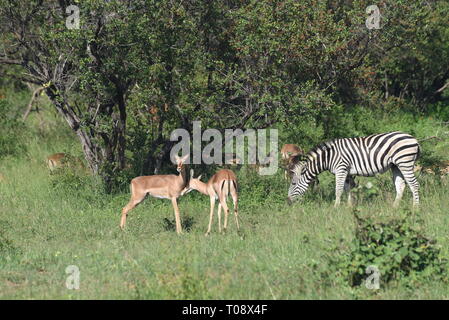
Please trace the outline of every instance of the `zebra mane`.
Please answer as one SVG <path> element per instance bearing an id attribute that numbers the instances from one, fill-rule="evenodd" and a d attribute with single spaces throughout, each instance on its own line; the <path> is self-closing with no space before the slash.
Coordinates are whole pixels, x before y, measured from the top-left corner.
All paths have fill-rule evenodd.
<path id="1" fill-rule="evenodd" d="M 300 160 L 291 170 L 295 176 L 300 177 L 303 173 L 306 167 L 308 162 L 313 160 L 316 159 L 316 155 L 319 151 L 323 151 L 331 149 L 334 147 L 336 139 L 328 141 L 319 144 L 310 150 L 306 155 L 301 157 L 304 160 Z"/>
<path id="2" fill-rule="evenodd" d="M 310 159 L 312 158 L 312 155 L 318 151 L 322 151 L 327 150 L 333 148 L 336 139 L 331 140 L 327 141 L 326 141 L 319 144 L 310 150 L 306 155 L 307 158 Z"/>

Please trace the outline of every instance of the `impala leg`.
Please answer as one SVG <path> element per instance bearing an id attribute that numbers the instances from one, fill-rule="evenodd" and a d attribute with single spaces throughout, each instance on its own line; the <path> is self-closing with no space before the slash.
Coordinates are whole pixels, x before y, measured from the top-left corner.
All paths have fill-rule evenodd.
<path id="1" fill-rule="evenodd" d="M 129 211 L 131 210 L 142 201 L 145 197 L 146 193 L 142 192 L 137 192 L 132 189 L 132 191 L 131 198 L 129 202 L 122 210 L 122 212 L 120 226 L 121 229 L 124 229 L 126 223 L 126 219 Z"/>
<path id="2" fill-rule="evenodd" d="M 178 234 L 182 234 L 182 228 L 180 218 L 180 213 L 179 208 L 177 204 L 177 199 L 178 198 L 174 197 L 172 199 L 172 204 L 174 209 L 176 225 L 176 231 Z"/>
<path id="3" fill-rule="evenodd" d="M 214 211 L 215 201 L 215 197 L 213 196 L 211 197 L 210 198 L 210 212 L 209 223 L 207 231 L 205 235 L 208 236 L 210 233 L 213 219 Z"/>
<path id="4" fill-rule="evenodd" d="M 229 212 L 229 208 L 228 208 L 226 200 L 227 200 L 225 196 L 223 196 L 222 199 L 220 199 L 221 206 L 223 207 L 224 215 L 224 230 L 225 232 L 227 228 L 227 224 Z"/>
<path id="5" fill-rule="evenodd" d="M 235 221 L 237 226 L 237 230 L 239 230 L 238 213 L 238 198 L 236 190 L 233 188 L 231 188 L 231 196 L 233 200 L 234 209 L 234 213 Z"/>
<path id="6" fill-rule="evenodd" d="M 217 213 L 218 217 L 218 223 L 219 233 L 223 232 L 222 231 L 221 224 L 221 209 L 222 207 L 221 202 L 219 202 L 218 207 Z"/>

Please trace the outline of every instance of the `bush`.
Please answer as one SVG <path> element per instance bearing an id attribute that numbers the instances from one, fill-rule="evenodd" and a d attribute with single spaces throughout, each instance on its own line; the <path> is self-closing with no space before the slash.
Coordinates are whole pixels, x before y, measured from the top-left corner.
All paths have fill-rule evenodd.
<path id="1" fill-rule="evenodd" d="M 86 201 L 99 201 L 101 198 L 101 189 L 94 176 L 86 175 L 85 171 L 81 170 L 77 167 L 65 166 L 61 166 L 51 172 L 50 181 L 50 186 L 56 195 L 66 197 L 68 194 L 72 197 L 80 197 Z"/>
<path id="2" fill-rule="evenodd" d="M 424 236 L 419 229 L 412 225 L 410 215 L 400 219 L 395 219 L 385 222 L 375 222 L 371 217 L 364 217 L 355 210 L 356 227 L 355 238 L 351 243 L 348 251 L 341 252 L 341 248 L 332 248 L 339 253 L 338 257 L 330 256 L 330 272 L 348 282 L 350 286 L 360 286 L 368 276 L 366 271 L 369 266 L 376 266 L 380 272 L 381 286 L 393 281 L 408 280 L 417 280 L 424 276 L 429 276 L 447 281 L 447 260 L 440 258 L 440 250 L 435 241 Z"/>
<path id="3" fill-rule="evenodd" d="M 4 100 L 0 100 L 0 114 L 2 115 L 0 118 L 0 158 L 7 156 L 12 156 L 24 154 L 26 149 L 23 140 L 23 136 L 25 131 L 25 127 L 23 123 L 19 118 L 19 114 L 15 114 L 10 110 L 12 110 L 11 105 Z"/>
<path id="4" fill-rule="evenodd" d="M 283 170 L 279 169 L 276 175 L 260 175 L 257 170 L 251 168 L 245 165 L 240 170 L 236 171 L 238 182 L 239 202 L 241 206 L 252 211 L 257 212 L 257 208 L 263 205 L 266 207 L 277 208 L 286 204 L 286 200 L 288 187 L 288 183 L 283 178 Z"/>

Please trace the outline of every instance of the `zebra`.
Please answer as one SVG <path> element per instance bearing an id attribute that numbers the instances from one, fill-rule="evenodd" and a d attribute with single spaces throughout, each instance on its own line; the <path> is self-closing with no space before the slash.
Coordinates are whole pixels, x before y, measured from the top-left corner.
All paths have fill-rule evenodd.
<path id="1" fill-rule="evenodd" d="M 352 175 L 361 176 L 373 176 L 386 171 L 391 168 L 393 176 L 393 182 L 396 188 L 396 196 L 393 206 L 397 207 L 402 197 L 406 181 L 413 195 L 413 206 L 419 205 L 418 183 L 414 174 L 414 165 L 420 153 L 420 147 L 417 139 L 406 133 L 396 131 L 387 133 L 375 134 L 366 137 L 346 138 L 340 138 L 320 144 L 307 153 L 305 161 L 300 163 L 292 170 L 293 176 L 288 192 L 288 204 L 292 203 L 293 199 L 304 194 L 310 184 L 318 174 L 324 171 L 329 171 L 335 175 L 336 183 L 336 192 L 335 207 L 339 205 L 343 190 L 348 182 L 347 178 Z"/>

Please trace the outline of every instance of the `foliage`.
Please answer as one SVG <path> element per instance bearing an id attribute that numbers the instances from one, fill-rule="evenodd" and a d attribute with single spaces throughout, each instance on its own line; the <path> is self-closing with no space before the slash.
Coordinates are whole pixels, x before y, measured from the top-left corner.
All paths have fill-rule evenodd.
<path id="1" fill-rule="evenodd" d="M 440 257 L 440 248 L 435 241 L 425 236 L 421 230 L 411 220 L 411 214 L 399 219 L 394 219 L 384 222 L 376 222 L 372 218 L 363 215 L 359 212 L 354 211 L 356 223 L 355 237 L 346 251 L 337 248 L 338 256 L 331 256 L 329 265 L 330 269 L 329 274 L 334 274 L 348 282 L 352 286 L 360 286 L 368 276 L 366 271 L 369 266 L 374 266 L 380 271 L 380 285 L 385 286 L 391 282 L 408 281 L 416 281 L 427 276 L 447 281 L 447 260 Z"/>
<path id="2" fill-rule="evenodd" d="M 3 114 L 0 118 L 0 158 L 7 156 L 19 156 L 24 154 L 26 150 L 26 145 L 25 147 L 24 140 L 25 136 L 23 123 L 19 117 L 17 110 L 14 110 L 13 106 L 6 101 L 0 98 L 0 114 Z"/>
<path id="3" fill-rule="evenodd" d="M 170 1 L 138 0 L 130 2 L 85 0 L 80 7 L 80 30 L 72 30 L 65 27 L 67 1 L 0 1 L 1 41 L 0 70 L 12 84 L 18 80 L 44 85 L 53 104 L 79 138 L 87 161 L 93 173 L 101 176 L 107 192 L 120 189 L 127 176 L 158 172 L 169 163 L 170 133 L 174 128 L 183 128 L 191 132 L 193 120 L 201 120 L 204 128 L 252 128 L 277 127 L 282 129 L 283 139 L 312 145 L 325 139 L 378 131 L 375 125 L 364 121 L 366 115 L 375 116 L 380 109 L 389 111 L 406 110 L 411 113 L 431 112 L 445 118 L 447 107 L 447 94 L 438 91 L 448 79 L 448 33 L 445 21 L 449 7 L 446 1 L 427 2 L 385 1 L 379 4 L 382 16 L 380 31 L 365 28 L 366 8 L 371 2 L 362 0 L 345 1 L 338 4 L 320 0 L 244 1 Z"/>
<path id="4" fill-rule="evenodd" d="M 101 186 L 95 178 L 86 174 L 85 169 L 74 166 L 64 165 L 66 166 L 59 166 L 50 173 L 50 187 L 53 192 L 59 196 L 64 197 L 68 194 L 75 194 L 89 201 L 98 201 L 103 194 Z"/>
<path id="5" fill-rule="evenodd" d="M 441 299 L 447 298 L 447 285 L 435 271 L 425 277 L 420 275 L 412 285 L 410 276 L 401 278 L 394 285 L 382 286 L 383 290 L 369 290 L 364 287 L 350 287 L 346 279 L 323 276 L 323 268 L 333 270 L 326 255 L 349 254 L 348 244 L 355 236 L 351 211 L 344 205 L 333 209 L 335 178 L 330 174 L 320 176 L 320 185 L 295 205 L 289 207 L 285 201 L 288 186 L 280 169 L 274 176 L 259 176 L 252 167 L 231 168 L 237 173 L 239 184 L 239 217 L 242 232 L 237 233 L 232 215 L 228 232 L 223 235 L 217 233 L 217 219 L 215 215 L 212 235 L 205 237 L 209 215 L 209 199 L 202 194 L 192 192 L 178 199 L 182 222 L 187 231 L 180 238 L 173 230 L 173 209 L 170 201 L 148 197 L 130 213 L 126 230 L 119 230 L 120 212 L 130 197 L 128 185 L 115 194 L 104 194 L 94 178 L 82 172 L 72 172 L 70 168 L 50 174 L 44 163 L 46 155 L 61 151 L 75 155 L 82 153 L 76 137 L 64 128 L 64 120 L 49 112 L 42 112 L 43 134 L 35 135 L 41 121 L 38 113 L 32 113 L 24 125 L 26 135 L 34 137 L 26 140 L 27 157 L 12 156 L 1 159 L 0 169 L 5 180 L 0 180 L 0 297 L 7 299 L 270 299 Z M 442 259 L 449 257 L 447 181 L 440 185 L 433 175 L 419 178 L 424 223 L 419 223 L 432 238 L 438 239 Z M 438 120 L 419 116 L 413 117 L 403 111 L 383 113 L 347 113 L 346 117 L 363 120 L 357 130 L 384 130 L 399 127 L 403 130 L 414 129 L 417 137 L 427 137 L 446 130 Z M 361 191 L 366 200 L 359 203 L 360 208 L 366 215 L 397 216 L 396 211 L 390 207 L 394 191 L 390 173 L 380 176 L 386 183 L 380 184 L 373 178 L 362 178 L 373 183 L 380 194 L 372 197 Z M 66 278 L 65 269 L 68 265 L 78 265 L 81 271 L 81 290 L 67 290 L 64 284 Z M 422 146 L 431 154 L 439 154 L 444 160 L 449 158 L 447 140 L 434 139 Z M 319 142 L 324 132 L 311 126 L 303 129 L 312 138 L 297 141 Z M 206 181 L 217 168 L 207 167 L 195 169 L 196 174 L 203 173 Z M 406 189 L 403 201 L 404 207 L 412 201 Z M 341 250 L 334 250 L 335 239 L 341 239 Z M 21 105 L 26 105 L 27 95 L 22 95 Z M 166 173 L 175 173 L 174 168 L 169 168 Z"/>

